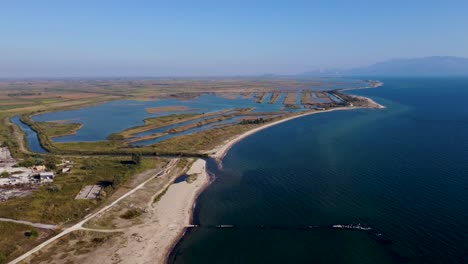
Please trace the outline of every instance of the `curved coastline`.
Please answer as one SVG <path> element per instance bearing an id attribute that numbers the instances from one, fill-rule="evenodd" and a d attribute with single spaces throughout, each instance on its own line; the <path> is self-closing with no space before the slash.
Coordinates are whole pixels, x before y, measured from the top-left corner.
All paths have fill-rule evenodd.
<path id="1" fill-rule="evenodd" d="M 356 97 L 367 100 L 371 106 L 369 107 L 356 107 L 352 106 L 348 107 L 340 107 L 326 110 L 314 111 L 310 111 L 289 117 L 270 123 L 261 126 L 245 132 L 226 141 L 219 146 L 207 152 L 209 156 L 217 161 L 219 167 L 222 168 L 222 160 L 232 147 L 243 139 L 260 131 L 273 126 L 298 118 L 314 114 L 331 112 L 335 111 L 350 110 L 371 108 L 378 109 L 382 109 L 386 107 L 367 97 L 352 95 Z M 194 212 L 199 195 L 213 182 L 213 177 L 208 173 L 206 165 L 204 168 L 204 174 L 208 176 L 200 187 L 196 191 L 196 193 L 188 203 L 192 204 L 188 219 L 185 219 L 189 225 L 193 225 Z M 173 252 L 179 243 L 180 243 L 187 232 L 187 227 L 181 230 L 178 236 L 174 238 L 164 255 L 164 263 L 170 263 Z"/>
<path id="2" fill-rule="evenodd" d="M 301 117 L 315 114 L 331 112 L 335 111 L 350 110 L 370 108 L 382 109 L 386 107 L 367 97 L 357 96 L 354 95 L 352 96 L 367 100 L 370 104 L 376 107 L 341 107 L 325 110 L 314 111 L 310 111 L 296 115 L 285 118 L 274 122 L 263 125 L 259 127 L 255 128 L 235 137 L 235 138 L 228 140 L 221 145 L 210 151 L 207 153 L 211 153 L 210 156 L 215 159 L 220 163 L 231 147 L 243 139 L 253 134 L 262 130 L 276 125 L 285 122 Z"/>

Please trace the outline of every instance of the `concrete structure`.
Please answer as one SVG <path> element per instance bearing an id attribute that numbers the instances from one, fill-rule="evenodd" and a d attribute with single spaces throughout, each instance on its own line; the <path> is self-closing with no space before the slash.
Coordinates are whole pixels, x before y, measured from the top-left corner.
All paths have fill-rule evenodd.
<path id="1" fill-rule="evenodd" d="M 41 172 L 39 175 L 39 176 L 41 183 L 53 182 L 54 178 L 54 173 L 52 172 Z"/>
<path id="2" fill-rule="evenodd" d="M 11 180 L 8 178 L 0 178 L 0 186 L 9 185 L 11 185 Z"/>
<path id="3" fill-rule="evenodd" d="M 0 147 L 0 166 L 3 167 L 13 166 L 15 163 L 15 161 L 11 156 L 9 149 L 5 147 Z"/>
<path id="4" fill-rule="evenodd" d="M 1 178 L 0 185 L 0 186 L 7 185 L 24 184 L 31 183 L 33 180 L 32 176 L 33 174 L 32 170 L 27 168 L 21 167 L 14 168 L 8 167 L 4 168 L 3 166 L 1 169 L 0 167 L 0 173 L 6 172 L 10 174 L 11 175 L 7 178 Z"/>
<path id="5" fill-rule="evenodd" d="M 76 199 L 95 199 L 99 197 L 102 189 L 103 188 L 99 185 L 87 185 L 79 192 L 75 198 Z"/>

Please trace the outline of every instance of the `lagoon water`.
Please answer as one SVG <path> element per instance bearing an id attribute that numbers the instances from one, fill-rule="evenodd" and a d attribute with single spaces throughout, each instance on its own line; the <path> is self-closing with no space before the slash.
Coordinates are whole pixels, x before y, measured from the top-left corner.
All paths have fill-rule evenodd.
<path id="1" fill-rule="evenodd" d="M 11 121 L 15 124 L 19 126 L 25 134 L 27 145 L 27 146 L 32 152 L 41 153 L 47 153 L 47 150 L 46 150 L 41 146 L 37 133 L 33 130 L 26 124 L 22 122 L 21 121 L 19 116 L 15 116 L 17 117 L 13 117 Z"/>
<path id="2" fill-rule="evenodd" d="M 265 112 L 278 111 L 284 108 L 282 102 L 286 94 L 282 94 L 279 100 L 274 104 L 267 103 L 273 94 L 268 93 L 264 102 L 260 104 L 256 103 L 254 98 L 245 99 L 240 96 L 234 99 L 230 99 L 217 96 L 213 94 L 203 94 L 197 98 L 192 100 L 168 99 L 163 99 L 152 101 L 133 101 L 127 100 L 111 102 L 73 110 L 46 113 L 33 116 L 33 120 L 38 122 L 57 121 L 79 123 L 84 125 L 76 134 L 53 138 L 53 142 L 85 142 L 105 140 L 110 134 L 120 132 L 131 127 L 143 125 L 146 118 L 181 113 L 181 111 L 169 112 L 163 112 L 151 114 L 146 111 L 146 108 L 169 106 L 184 106 L 189 109 L 183 113 L 207 113 L 236 108 L 255 108 L 253 112 Z M 362 80 L 338 78 L 324 78 L 322 86 L 315 87 L 303 87 L 304 89 L 317 90 L 328 90 L 342 88 L 364 87 L 368 84 Z M 219 122 L 211 125 L 193 129 L 180 134 L 168 135 L 163 138 L 138 143 L 137 145 L 153 144 L 171 137 L 184 134 L 195 133 L 213 126 L 221 124 Z M 135 136 L 142 136 L 151 133 L 159 133 L 167 131 L 167 126 L 154 131 L 145 132 Z M 224 121 L 224 123 L 237 121 L 233 119 Z M 294 110 L 289 108 L 289 111 L 300 111 L 301 109 Z M 300 97 L 298 96 L 298 105 L 300 105 Z M 30 142 L 31 146 L 38 142 Z"/>
<path id="3" fill-rule="evenodd" d="M 223 170 L 218 170 L 216 164 L 210 160 L 209 167 L 217 178 L 198 199 L 194 220 L 200 227 L 189 231 L 172 253 L 170 262 L 178 264 L 187 263 L 468 263 L 468 79 L 415 79 L 382 79 L 386 86 L 375 89 L 359 90 L 351 93 L 369 96 L 388 107 L 382 110 L 355 110 L 312 115 L 289 121 L 254 134 L 235 145 L 223 160 Z M 371 232 L 331 229 L 330 225 L 363 223 L 375 229 Z M 235 228 L 211 228 L 217 225 L 235 225 Z"/>

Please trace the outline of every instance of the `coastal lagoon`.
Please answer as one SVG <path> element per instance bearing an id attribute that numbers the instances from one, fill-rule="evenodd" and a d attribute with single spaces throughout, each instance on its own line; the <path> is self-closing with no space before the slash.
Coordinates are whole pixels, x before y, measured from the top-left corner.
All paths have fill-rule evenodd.
<path id="1" fill-rule="evenodd" d="M 209 170 L 216 175 L 215 181 L 199 196 L 193 221 L 201 227 L 190 229 L 172 253 L 170 262 L 178 264 L 187 263 L 465 263 L 468 258 L 468 195 L 468 107 L 468 79 L 383 79 L 385 86 L 374 89 L 358 90 L 350 93 L 371 97 L 388 108 L 379 110 L 365 109 L 325 113 L 301 117 L 258 132 L 235 145 L 223 160 L 223 170 L 218 169 L 217 164 L 210 159 Z M 367 224 L 373 231 L 332 229 L 333 224 Z M 217 225 L 234 225 L 234 228 L 216 228 Z"/>
<path id="2" fill-rule="evenodd" d="M 247 97 L 240 94 L 229 94 L 233 98 L 223 97 L 223 94 L 204 93 L 192 98 L 167 98 L 149 101 L 136 101 L 126 100 L 116 101 L 70 110 L 39 114 L 32 117 L 33 121 L 42 122 L 79 123 L 83 125 L 75 134 L 52 138 L 53 142 L 93 142 L 106 140 L 111 134 L 120 132 L 129 128 L 144 125 L 144 119 L 182 113 L 200 113 L 207 114 L 207 118 L 202 118 L 139 133 L 133 136 L 139 137 L 166 132 L 172 128 L 198 122 L 204 119 L 213 118 L 210 114 L 229 109 L 254 108 L 253 113 L 266 113 L 287 111 L 294 112 L 305 110 L 301 104 L 301 89 L 309 91 L 328 90 L 344 88 L 355 88 L 364 87 L 369 84 L 365 81 L 354 79 L 331 78 L 323 79 L 322 86 L 312 87 L 300 87 L 296 101 L 298 108 L 286 108 L 283 103 L 288 88 L 277 87 L 277 91 L 283 91 L 276 102 L 270 103 L 273 93 L 267 92 L 262 102 L 258 102 L 254 92 Z M 194 128 L 178 133 L 164 135 L 164 136 L 131 144 L 137 146 L 151 145 L 173 137 L 200 132 L 215 127 L 239 122 L 242 116 L 235 116 L 225 120 Z M 40 145 L 37 135 L 26 125 L 20 122 L 19 117 L 14 117 L 12 121 L 23 129 L 28 135 L 27 139 L 32 152 L 47 152 Z M 185 108 L 186 110 L 163 111 L 151 114 L 148 109 L 164 107 L 170 108 L 176 106 Z M 335 97 L 329 95 L 332 101 L 336 101 Z M 323 98 L 316 98 L 317 101 L 322 102 Z"/>

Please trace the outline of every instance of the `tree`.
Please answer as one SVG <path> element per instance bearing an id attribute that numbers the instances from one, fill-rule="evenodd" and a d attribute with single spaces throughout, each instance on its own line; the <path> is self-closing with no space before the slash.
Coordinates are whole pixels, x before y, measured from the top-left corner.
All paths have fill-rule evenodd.
<path id="1" fill-rule="evenodd" d="M 47 156 L 45 161 L 45 165 L 48 169 L 55 170 L 57 167 L 56 168 L 57 160 L 54 156 Z"/>
<path id="2" fill-rule="evenodd" d="M 135 165 L 139 165 L 141 164 L 141 160 L 142 156 L 141 153 L 132 153 L 132 160 Z"/>
<path id="3" fill-rule="evenodd" d="M 37 230 L 35 229 L 33 229 L 30 231 L 31 237 L 38 237 L 38 235 L 39 235 Z"/>
<path id="4" fill-rule="evenodd" d="M 122 182 L 122 176 L 120 175 L 115 175 L 112 183 L 112 186 L 114 189 L 119 186 Z"/>
<path id="5" fill-rule="evenodd" d="M 0 174 L 0 178 L 8 178 L 10 175 L 11 174 L 6 171 L 4 171 Z"/>
<path id="6" fill-rule="evenodd" d="M 22 167 L 31 167 L 35 165 L 35 160 L 31 158 L 29 158 L 20 162 L 19 163 L 18 165 Z"/>
<path id="7" fill-rule="evenodd" d="M 37 166 L 41 165 L 45 165 L 45 161 L 41 158 L 36 158 L 34 161 L 34 165 L 39 165 Z"/>
<path id="8" fill-rule="evenodd" d="M 0 252 L 0 264 L 6 263 L 7 258 L 6 257 L 4 253 L 2 252 Z"/>

